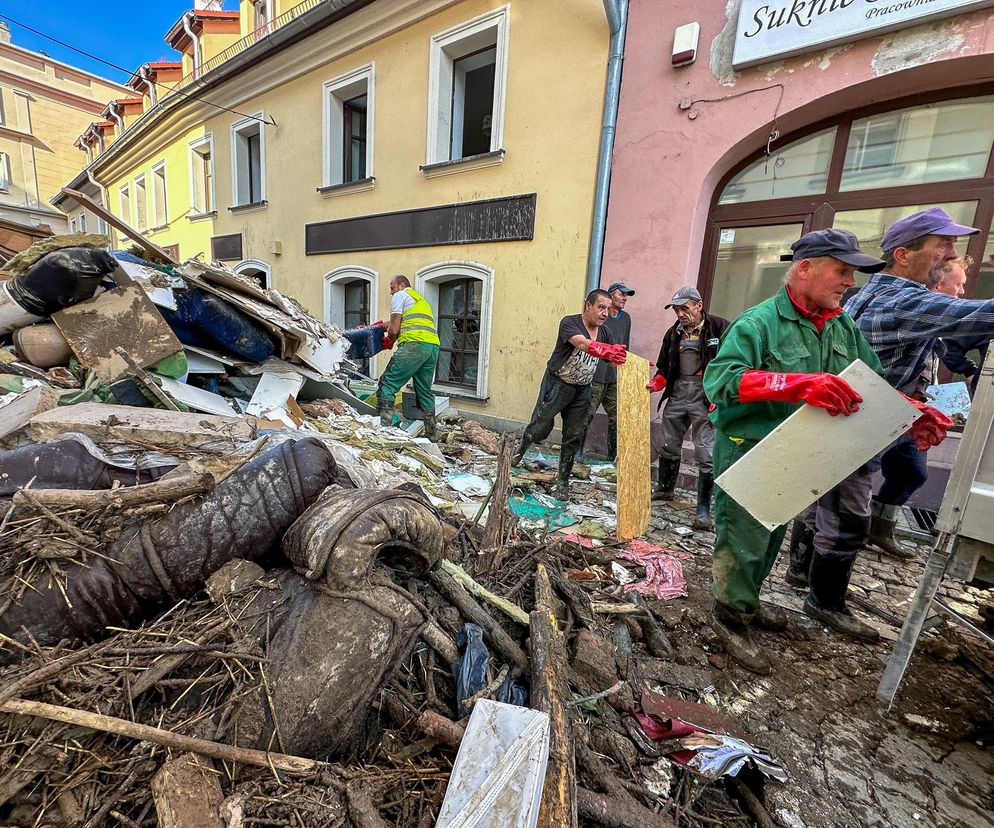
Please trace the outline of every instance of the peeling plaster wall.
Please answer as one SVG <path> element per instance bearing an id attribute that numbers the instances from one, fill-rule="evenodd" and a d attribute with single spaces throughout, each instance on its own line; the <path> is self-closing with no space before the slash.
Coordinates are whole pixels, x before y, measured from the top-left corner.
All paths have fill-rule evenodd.
<path id="1" fill-rule="evenodd" d="M 626 306 L 633 316 L 633 351 L 654 360 L 662 335 L 675 318 L 662 307 L 681 284 L 696 284 L 711 197 L 721 176 L 764 145 L 775 125 L 781 137 L 830 116 L 869 104 L 923 92 L 994 80 L 994 8 L 790 57 L 735 73 L 731 66 L 735 27 L 741 0 L 705 4 L 691 0 L 631 0 L 610 199 L 602 284 L 622 278 L 638 292 Z M 698 60 L 689 67 L 673 68 L 669 60 L 674 28 L 694 20 L 701 24 Z"/>

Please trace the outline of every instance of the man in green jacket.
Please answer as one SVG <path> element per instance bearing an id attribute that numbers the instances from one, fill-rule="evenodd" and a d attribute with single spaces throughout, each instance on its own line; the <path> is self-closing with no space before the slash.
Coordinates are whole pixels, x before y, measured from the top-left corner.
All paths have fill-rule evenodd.
<path id="1" fill-rule="evenodd" d="M 422 413 L 426 436 L 433 440 L 436 435 L 435 400 L 432 390 L 440 343 L 431 306 L 425 299 L 412 288 L 406 275 L 397 275 L 390 280 L 391 314 L 382 346 L 389 350 L 395 342 L 398 347 L 380 378 L 378 390 L 378 411 L 382 425 L 390 426 L 393 420 L 396 394 L 408 381 L 412 379 L 418 407 Z"/>
<path id="2" fill-rule="evenodd" d="M 810 232 L 794 243 L 786 284 L 776 295 L 741 314 L 725 333 L 717 354 L 704 373 L 704 391 L 717 407 L 711 416 L 715 426 L 714 473 L 717 478 L 804 403 L 819 406 L 833 415 L 855 414 L 862 399 L 838 374 L 857 358 L 879 372 L 881 363 L 853 321 L 841 311 L 840 299 L 855 282 L 855 271 L 875 272 L 884 266 L 882 261 L 863 254 L 853 233 L 834 229 Z M 713 564 L 714 626 L 729 655 L 749 670 L 768 675 L 772 664 L 750 635 L 750 625 L 781 631 L 788 625 L 785 613 L 759 602 L 759 589 L 773 566 L 784 537 L 785 526 L 770 532 L 718 487 L 715 499 L 716 538 Z M 842 604 L 837 612 L 858 625 Z M 835 489 L 822 497 L 826 503 L 839 494 Z"/>

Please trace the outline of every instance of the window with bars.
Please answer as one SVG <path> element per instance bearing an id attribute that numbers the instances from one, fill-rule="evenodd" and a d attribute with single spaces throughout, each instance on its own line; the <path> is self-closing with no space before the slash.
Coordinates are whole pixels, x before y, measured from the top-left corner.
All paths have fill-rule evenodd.
<path id="1" fill-rule="evenodd" d="M 471 278 L 461 278 L 439 284 L 437 323 L 440 342 L 440 350 L 436 373 L 437 382 L 476 389 L 479 374 L 482 301 L 483 285 L 482 280 Z"/>

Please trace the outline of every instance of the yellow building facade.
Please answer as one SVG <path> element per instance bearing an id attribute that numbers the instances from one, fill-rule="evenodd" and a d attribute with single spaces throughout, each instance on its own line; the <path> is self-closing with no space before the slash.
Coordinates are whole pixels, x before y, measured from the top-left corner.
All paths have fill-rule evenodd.
<path id="1" fill-rule="evenodd" d="M 389 279 L 404 273 L 435 308 L 442 343 L 435 388 L 457 408 L 502 425 L 527 420 L 562 315 L 582 310 L 609 37 L 601 0 L 372 0 L 307 0 L 299 5 L 242 1 L 239 37 L 200 44 L 200 73 L 188 71 L 178 85 L 188 96 L 164 95 L 92 162 L 88 173 L 102 186 L 109 209 L 163 247 L 177 244 L 179 256 L 220 260 L 298 299 L 309 311 L 344 327 L 389 317 Z M 387 364 L 382 356 L 369 367 L 374 374 Z"/>
<path id="2" fill-rule="evenodd" d="M 51 206 L 50 201 L 67 181 L 78 173 L 86 158 L 75 145 L 76 138 L 100 113 L 109 99 L 126 94 L 125 87 L 12 43 L 8 27 L 0 22 L 0 218 L 29 226 L 48 225 L 56 232 L 65 232 L 71 226 L 65 215 Z"/>

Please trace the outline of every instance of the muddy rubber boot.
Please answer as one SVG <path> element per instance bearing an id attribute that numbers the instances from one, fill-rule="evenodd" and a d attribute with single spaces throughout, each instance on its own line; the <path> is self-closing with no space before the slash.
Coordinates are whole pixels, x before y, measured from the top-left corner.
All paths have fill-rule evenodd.
<path id="1" fill-rule="evenodd" d="M 698 473 L 698 490 L 696 516 L 693 525 L 694 530 L 713 531 L 713 523 L 710 515 L 713 484 L 713 475 L 709 473 Z"/>
<path id="2" fill-rule="evenodd" d="M 785 575 L 785 581 L 791 586 L 804 589 L 809 588 L 809 573 L 813 551 L 814 530 L 802 521 L 795 518 L 791 532 L 788 551 L 789 557 L 788 569 Z"/>
<path id="3" fill-rule="evenodd" d="M 772 664 L 763 650 L 752 638 L 749 625 L 753 615 L 740 613 L 722 604 L 715 602 L 712 613 L 713 619 L 713 628 L 729 657 L 746 669 L 759 675 L 769 675 L 772 671 Z"/>
<path id="4" fill-rule="evenodd" d="M 611 462 L 615 462 L 617 458 L 617 428 L 609 425 L 608 430 L 608 458 Z"/>
<path id="5" fill-rule="evenodd" d="M 511 465 L 515 467 L 520 467 L 524 459 L 524 457 L 531 445 L 531 443 L 522 439 L 514 455 L 512 456 Z"/>
<path id="6" fill-rule="evenodd" d="M 680 459 L 668 458 L 660 455 L 658 462 L 658 473 L 657 486 L 652 496 L 654 500 L 673 500 L 675 496 L 675 488 L 680 468 Z"/>
<path id="7" fill-rule="evenodd" d="M 804 603 L 803 610 L 806 614 L 836 631 L 855 639 L 872 643 L 879 640 L 879 634 L 877 630 L 861 621 L 850 612 L 845 603 L 845 597 L 855 559 L 847 560 L 828 557 L 816 551 L 812 559 L 810 573 L 810 591 Z"/>
<path id="8" fill-rule="evenodd" d="M 751 622 L 752 626 L 775 632 L 781 632 L 787 629 L 789 622 L 788 613 L 781 608 L 761 603 L 753 617 Z"/>
<path id="9" fill-rule="evenodd" d="M 575 460 L 575 453 L 561 452 L 556 482 L 553 492 L 553 497 L 562 501 L 569 501 L 569 482 L 574 464 Z"/>
<path id="10" fill-rule="evenodd" d="M 883 503 L 874 499 L 871 504 L 871 520 L 867 544 L 877 548 L 884 553 L 903 560 L 911 559 L 915 557 L 914 553 L 901 546 L 894 537 L 894 533 L 899 506 Z"/>
<path id="11" fill-rule="evenodd" d="M 378 413 L 382 427 L 389 427 L 393 424 L 393 420 L 395 409 L 394 401 L 388 400 L 378 400 Z"/>
<path id="12" fill-rule="evenodd" d="M 437 430 L 436 415 L 433 413 L 422 412 L 422 421 L 424 425 L 424 436 L 433 441 L 437 439 Z"/>

